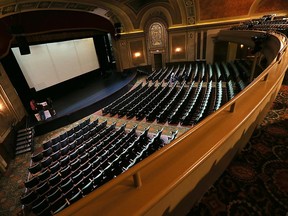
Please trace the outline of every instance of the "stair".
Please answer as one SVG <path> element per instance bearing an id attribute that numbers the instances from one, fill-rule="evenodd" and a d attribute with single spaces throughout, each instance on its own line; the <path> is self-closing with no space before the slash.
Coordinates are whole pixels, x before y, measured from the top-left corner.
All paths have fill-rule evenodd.
<path id="1" fill-rule="evenodd" d="M 34 139 L 34 128 L 32 127 L 27 128 L 21 129 L 17 131 L 16 144 L 15 154 L 16 156 L 24 153 L 33 151 Z"/>

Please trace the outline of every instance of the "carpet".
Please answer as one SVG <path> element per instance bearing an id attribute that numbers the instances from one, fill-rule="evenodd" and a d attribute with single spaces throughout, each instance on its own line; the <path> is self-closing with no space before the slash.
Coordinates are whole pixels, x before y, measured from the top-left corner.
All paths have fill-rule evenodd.
<path id="1" fill-rule="evenodd" d="M 216 216 L 229 215 L 256 215 L 254 216 L 266 215 L 283 216 L 288 215 L 288 108 L 288 87 L 283 85 L 271 109 L 261 125 L 255 130 L 249 142 L 242 151 L 231 163 L 221 176 L 205 194 L 199 202 L 189 212 L 188 216 L 201 215 L 212 215 Z"/>

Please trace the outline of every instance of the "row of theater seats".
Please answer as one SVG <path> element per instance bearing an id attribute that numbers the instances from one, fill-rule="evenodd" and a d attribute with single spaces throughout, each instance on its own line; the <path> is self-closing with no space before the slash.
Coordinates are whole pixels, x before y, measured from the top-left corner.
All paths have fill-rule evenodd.
<path id="1" fill-rule="evenodd" d="M 72 129 L 73 133 L 68 136 L 68 132 L 43 144 L 43 150 L 31 156 L 32 164 L 28 169 L 30 174 L 26 182 L 25 180 L 26 192 L 21 197 L 21 202 L 27 211 L 31 211 L 36 215 L 53 215 L 85 196 L 108 181 L 114 178 L 165 145 L 169 142 L 163 140 L 161 129 L 155 136 L 148 134 L 149 128 L 142 132 L 136 132 L 137 126 L 127 132 L 125 129 L 125 124 L 118 128 L 115 127 L 115 123 L 110 125 L 105 121 L 101 123 L 96 120 L 90 123 L 87 122 L 80 127 L 76 127 Z M 171 140 L 176 137 L 177 131 L 172 135 Z M 87 133 L 88 131 L 89 136 L 84 137 Z M 62 141 L 67 140 L 67 142 Z"/>
<path id="2" fill-rule="evenodd" d="M 206 65 L 204 61 L 201 61 L 197 62 L 189 63 L 185 64 L 171 65 L 169 66 L 164 69 L 155 70 L 148 76 L 146 80 L 149 81 L 155 82 L 156 81 L 160 82 L 165 81 L 163 82 L 168 82 L 171 80 L 172 72 L 176 78 L 176 79 L 180 84 L 183 82 L 187 84 L 188 83 L 192 82 L 193 80 L 198 81 L 204 79 L 205 73 L 206 68 L 205 70 Z M 212 70 L 210 75 L 209 73 L 209 78 L 212 78 Z"/>
<path id="3" fill-rule="evenodd" d="M 174 111 L 175 108 L 183 96 L 185 92 L 185 86 L 183 83 L 182 85 L 178 90 L 174 96 L 170 98 L 166 106 L 160 112 L 156 117 L 157 122 L 160 123 L 165 123 L 167 120 L 169 114 Z"/>
<path id="4" fill-rule="evenodd" d="M 206 63 L 202 61 L 189 63 L 183 63 L 176 65 L 171 65 L 163 69 L 155 70 L 148 76 L 146 80 L 154 82 L 156 81 L 161 82 L 169 82 L 173 72 L 177 79 L 178 83 L 182 84 L 184 80 L 186 82 L 183 83 L 188 84 L 194 81 L 199 82 L 203 80 L 205 82 L 209 82 L 211 79 L 214 83 L 221 80 L 224 82 L 228 81 L 232 78 L 235 82 L 239 76 L 246 83 L 249 79 L 249 73 L 246 68 L 243 64 L 243 61 L 237 60 L 239 61 L 224 63 L 226 62 L 216 63 L 212 65 Z M 165 79 L 161 79 L 163 75 L 165 75 Z M 241 70 L 241 73 L 238 71 Z"/>
<path id="5" fill-rule="evenodd" d="M 168 117 L 168 121 L 170 124 L 174 124 L 178 123 L 180 118 L 184 111 L 185 107 L 189 106 L 189 101 L 192 96 L 194 92 L 193 91 L 194 82 L 192 82 L 182 98 L 176 108 Z"/>
<path id="6" fill-rule="evenodd" d="M 153 108 L 155 108 L 159 102 L 160 101 L 166 96 L 170 89 L 168 84 L 166 86 L 162 88 L 160 92 L 156 95 L 149 101 L 145 104 L 142 107 L 135 115 L 137 120 L 141 120 L 151 112 Z"/>
<path id="7" fill-rule="evenodd" d="M 203 62 L 198 62 L 200 66 L 196 66 L 192 73 L 193 81 L 189 84 L 184 83 L 180 84 L 177 80 L 174 84 L 167 83 L 163 88 L 163 82 L 156 84 L 156 82 L 151 83 L 149 82 L 142 88 L 138 85 L 136 90 L 131 91 L 131 94 L 127 93 L 123 99 L 125 103 L 114 103 L 109 105 L 102 110 L 103 115 L 110 113 L 111 116 L 118 114 L 118 118 L 126 115 L 127 118 L 131 118 L 135 116 L 137 120 L 141 120 L 145 117 L 147 121 L 153 121 L 157 120 L 158 123 L 164 123 L 168 121 L 169 124 L 195 125 L 195 124 L 211 113 L 219 109 L 221 105 L 230 100 L 239 92 L 245 88 L 248 78 L 249 71 L 245 70 L 242 75 L 243 68 L 246 66 L 240 60 L 239 62 L 221 63 L 215 63 L 215 65 L 209 65 L 203 66 Z M 209 94 L 205 98 L 204 95 L 208 89 Z M 122 107 L 118 104 L 123 104 L 123 107 Z"/>
<path id="8" fill-rule="evenodd" d="M 176 93 L 177 95 L 177 83 L 176 83 L 171 87 L 169 87 L 169 90 L 166 95 L 164 95 L 162 99 L 161 97 L 159 102 L 155 104 L 149 112 L 147 112 L 146 119 L 148 121 L 154 121 L 156 119 L 157 115 L 159 115 L 161 111 L 165 108 L 171 99 L 172 98 L 173 98 Z"/>
<path id="9" fill-rule="evenodd" d="M 114 113 L 114 110 L 117 110 L 120 106 L 120 108 L 122 107 L 130 101 L 131 99 L 132 98 L 136 96 L 140 93 L 145 90 L 146 87 L 148 87 L 148 83 L 143 87 L 142 88 L 143 83 L 140 83 L 139 85 L 134 88 L 130 91 L 125 94 L 110 104 L 102 109 L 102 113 L 105 114 L 110 113 L 110 114 Z"/>
<path id="10" fill-rule="evenodd" d="M 205 90 L 205 94 L 204 92 L 202 93 L 203 97 L 201 98 L 199 106 L 198 106 L 190 119 L 185 118 L 184 122 L 182 122 L 182 124 L 189 125 L 194 125 L 200 121 L 204 116 L 207 111 L 207 108 L 210 104 L 211 99 L 215 99 L 212 97 L 211 98 L 212 85 L 212 81 L 210 81 L 207 86 Z"/>
<path id="11" fill-rule="evenodd" d="M 188 105 L 186 109 L 184 109 L 184 114 L 180 119 L 181 124 L 186 125 L 188 125 L 193 114 L 196 110 L 196 107 L 200 100 L 200 96 L 199 95 L 201 94 L 202 90 L 205 90 L 205 88 L 202 88 L 203 84 L 203 81 L 201 81 L 198 85 L 196 90 L 191 99 L 188 103 Z"/>

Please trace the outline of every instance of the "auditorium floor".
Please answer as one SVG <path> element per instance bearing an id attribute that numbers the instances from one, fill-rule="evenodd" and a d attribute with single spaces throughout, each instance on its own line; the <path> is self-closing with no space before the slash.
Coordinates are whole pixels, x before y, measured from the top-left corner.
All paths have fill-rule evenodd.
<path id="1" fill-rule="evenodd" d="M 28 173 L 27 169 L 30 163 L 31 153 L 27 153 L 18 156 L 10 163 L 6 173 L 4 175 L 0 173 L 0 216 L 9 216 L 22 215 L 21 212 L 20 195 L 25 191 L 24 181 L 26 180 Z M 92 121 L 98 118 L 100 122 L 107 120 L 108 124 L 115 122 L 117 127 L 125 123 L 127 129 L 132 128 L 136 124 L 138 125 L 137 129 L 141 131 L 150 126 L 149 133 L 155 133 L 163 127 L 163 135 L 169 136 L 173 132 L 178 131 L 178 136 L 186 132 L 190 128 L 175 126 L 165 125 L 161 125 L 153 123 L 143 122 L 99 115 L 100 114 L 96 112 L 91 115 L 84 118 L 74 123 L 61 128 L 41 136 L 35 137 L 35 144 L 36 148 L 40 146 L 43 142 L 59 135 L 70 128 L 75 126 L 83 121 L 88 117 Z M 270 116 L 273 115 L 273 119 L 268 121 L 266 120 L 264 123 L 267 127 L 272 122 L 268 122 L 270 121 L 277 121 L 277 119 L 287 119 L 288 115 L 287 114 L 286 104 L 285 111 L 281 113 L 275 111 L 278 107 L 273 107 L 269 114 Z M 280 92 L 279 95 L 283 97 L 283 89 L 287 92 L 288 87 L 284 86 Z M 286 96 L 286 101 L 287 103 L 287 94 Z"/>
<path id="2" fill-rule="evenodd" d="M 22 215 L 20 199 L 21 194 L 23 194 L 25 190 L 24 182 L 27 178 L 28 174 L 27 168 L 29 167 L 31 159 L 31 152 L 20 155 L 18 155 L 15 159 L 11 161 L 5 174 L 4 175 L 0 173 L 0 216 L 9 216 Z M 81 123 L 83 121 L 89 117 L 91 122 L 97 119 L 101 122 L 107 120 L 107 124 L 109 125 L 115 122 L 117 127 L 119 127 L 125 123 L 127 131 L 137 125 L 137 130 L 142 131 L 149 127 L 149 133 L 157 133 L 157 131 L 163 129 L 162 134 L 165 136 L 170 136 L 173 132 L 178 131 L 178 136 L 186 132 L 190 128 L 186 127 L 180 127 L 176 125 L 164 125 L 158 124 L 154 122 L 137 121 L 132 119 L 118 118 L 116 117 L 102 116 L 101 111 L 98 111 L 80 120 L 73 123 L 50 132 L 40 136 L 35 137 L 35 151 L 41 148 L 42 143 L 60 135 L 62 133 Z M 139 76 L 137 82 L 141 82 L 146 78 Z"/>

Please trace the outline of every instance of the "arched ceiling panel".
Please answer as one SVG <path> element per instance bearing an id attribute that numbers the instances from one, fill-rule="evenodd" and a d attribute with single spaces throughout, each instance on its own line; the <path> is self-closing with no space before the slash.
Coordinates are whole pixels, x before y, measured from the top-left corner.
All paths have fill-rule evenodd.
<path id="1" fill-rule="evenodd" d="M 179 7 L 173 8 L 175 7 L 171 7 L 171 5 L 166 3 L 159 3 L 157 4 L 153 4 L 148 6 L 140 11 L 137 17 L 137 20 L 134 21 L 134 25 L 136 29 L 143 29 L 143 23 L 146 22 L 147 17 L 150 19 L 154 17 L 156 18 L 157 17 L 164 18 L 164 20 L 167 20 L 167 24 L 170 26 L 176 25 L 183 24 L 183 22 Z"/>
<path id="2" fill-rule="evenodd" d="M 268 13 L 272 11 L 288 11 L 288 1 L 286 0 L 272 0 L 274 1 L 268 0 L 263 0 L 261 1 L 260 1 L 256 10 L 255 9 L 255 13 Z"/>
<path id="3" fill-rule="evenodd" d="M 154 4 L 157 3 L 169 3 L 169 0 L 144 0 L 146 1 L 142 0 L 143 1 L 135 0 L 129 0 L 125 2 L 125 6 L 126 5 L 130 8 L 136 13 L 134 14 L 138 14 L 142 9 L 148 5 Z"/>
<path id="4" fill-rule="evenodd" d="M 170 14 L 171 20 L 168 27 L 175 27 L 183 25 L 192 25 L 198 22 L 231 19 L 256 15 L 260 13 L 268 13 L 272 11 L 287 11 L 288 0 L 212 0 L 130 0 L 51 0 L 4 0 L 0 2 L 0 18 L 11 15 L 12 14 L 30 11 L 45 10 L 65 10 L 80 11 L 95 14 L 103 17 L 110 21 L 112 24 L 119 22 L 122 24 L 124 32 L 130 32 L 142 30 L 143 16 L 151 11 L 155 14 L 154 8 L 160 7 L 165 9 Z"/>
<path id="5" fill-rule="evenodd" d="M 199 9 L 198 14 L 199 21 L 217 19 L 224 19 L 222 18 L 230 19 L 228 18 L 243 16 L 248 15 L 250 8 L 254 1 L 255 0 L 247 0 L 243 1 L 243 0 L 238 1 L 232 0 L 198 0 L 199 5 Z"/>

